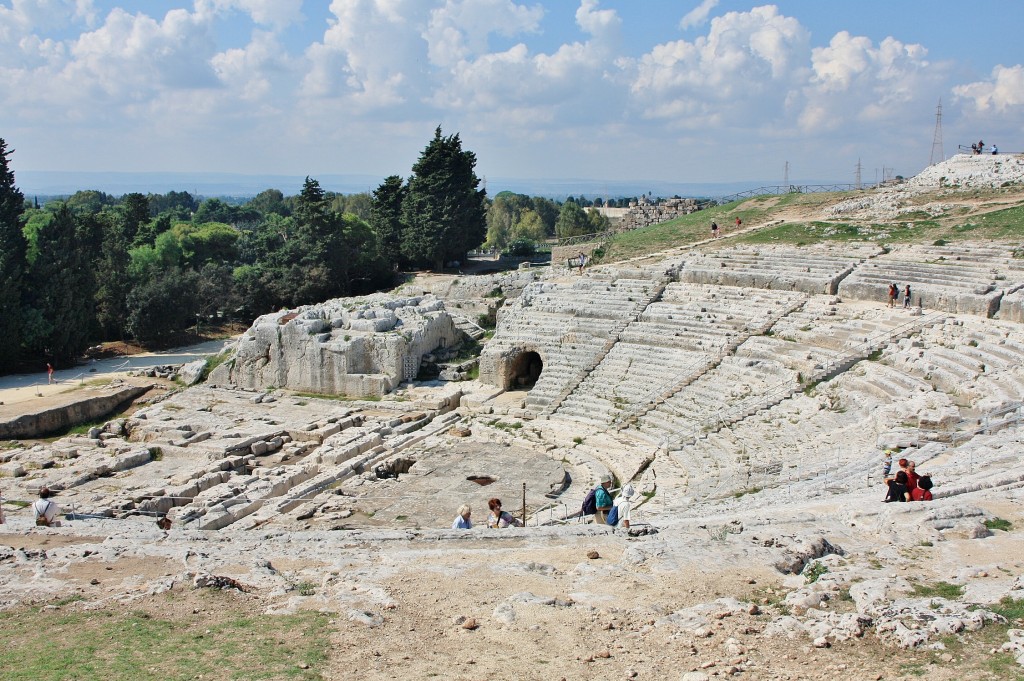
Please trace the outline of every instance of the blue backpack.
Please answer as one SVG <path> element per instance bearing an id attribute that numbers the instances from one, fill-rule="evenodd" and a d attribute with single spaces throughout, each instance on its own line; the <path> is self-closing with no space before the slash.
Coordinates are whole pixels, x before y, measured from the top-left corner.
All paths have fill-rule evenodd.
<path id="1" fill-rule="evenodd" d="M 613 506 L 608 512 L 606 520 L 607 524 L 612 526 L 617 525 L 619 512 L 619 506 Z"/>

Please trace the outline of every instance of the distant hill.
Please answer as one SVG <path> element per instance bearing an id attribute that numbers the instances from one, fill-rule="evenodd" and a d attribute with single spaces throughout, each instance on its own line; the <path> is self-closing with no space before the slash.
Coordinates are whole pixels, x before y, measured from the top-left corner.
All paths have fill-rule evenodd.
<path id="1" fill-rule="evenodd" d="M 185 191 L 201 197 L 251 197 L 268 188 L 280 189 L 286 195 L 298 194 L 306 177 L 285 175 L 250 175 L 237 173 L 181 172 L 100 172 L 16 171 L 16 184 L 27 197 L 69 195 L 80 190 L 98 190 L 117 196 L 132 192 L 151 193 L 165 193 L 169 191 Z M 663 181 L 611 181 L 584 179 L 557 179 L 485 178 L 488 195 L 492 196 L 502 191 L 560 199 L 570 196 L 603 197 L 630 197 L 650 193 L 655 197 L 719 197 L 767 185 L 779 184 L 777 180 L 710 183 L 675 183 Z M 347 194 L 372 191 L 383 181 L 383 177 L 371 175 L 334 175 L 313 175 L 325 190 Z M 800 180 L 799 184 L 812 184 L 825 182 L 820 180 Z"/>

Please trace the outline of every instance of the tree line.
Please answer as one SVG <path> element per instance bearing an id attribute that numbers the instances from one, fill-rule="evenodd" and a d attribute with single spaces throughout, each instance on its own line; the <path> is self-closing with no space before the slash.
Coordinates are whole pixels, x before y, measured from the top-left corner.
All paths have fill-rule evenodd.
<path id="1" fill-rule="evenodd" d="M 89 189 L 43 205 L 27 200 L 17 187 L 6 142 L 0 137 L 0 335 L 0 373 L 47 362 L 67 367 L 92 343 L 110 340 L 158 341 L 219 314 L 245 320 L 277 309 L 319 302 L 334 297 L 363 294 L 393 287 L 401 271 L 416 268 L 439 269 L 481 246 L 506 250 L 518 243 L 534 243 L 553 235 L 564 236 L 600 231 L 608 226 L 597 213 L 587 213 L 576 203 L 504 193 L 490 201 L 475 172 L 476 154 L 463 148 L 458 135 L 445 136 L 439 127 L 405 179 L 393 174 L 371 193 L 343 195 L 325 191 L 315 179 L 307 177 L 299 194 L 291 197 L 270 188 L 238 206 L 217 198 L 201 200 L 182 190 L 159 194 L 130 193 L 117 197 Z"/>

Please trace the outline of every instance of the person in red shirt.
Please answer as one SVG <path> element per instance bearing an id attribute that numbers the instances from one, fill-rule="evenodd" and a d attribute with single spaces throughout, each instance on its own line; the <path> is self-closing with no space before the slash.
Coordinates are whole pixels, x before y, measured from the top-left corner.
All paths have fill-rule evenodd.
<path id="1" fill-rule="evenodd" d="M 918 487 L 917 483 L 920 476 L 916 472 L 916 463 L 913 461 L 908 461 L 905 468 L 908 476 L 908 490 L 912 491 Z"/>

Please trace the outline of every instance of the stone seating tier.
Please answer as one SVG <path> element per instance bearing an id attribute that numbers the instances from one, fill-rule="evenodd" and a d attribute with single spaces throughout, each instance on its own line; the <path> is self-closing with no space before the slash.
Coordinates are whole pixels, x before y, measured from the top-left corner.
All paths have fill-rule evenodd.
<path id="1" fill-rule="evenodd" d="M 752 365 L 736 358 L 725 358 L 721 364 L 703 375 L 639 418 L 641 430 L 649 434 L 662 432 L 667 437 L 679 431 L 679 424 L 686 424 L 683 430 L 694 431 L 715 420 L 718 415 L 734 418 L 748 410 L 756 411 L 760 407 L 763 396 L 784 389 L 793 389 L 797 386 L 796 373 L 775 362 L 758 362 Z"/>

